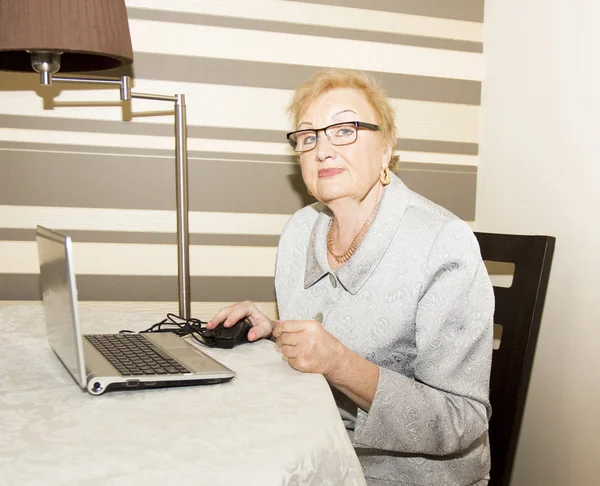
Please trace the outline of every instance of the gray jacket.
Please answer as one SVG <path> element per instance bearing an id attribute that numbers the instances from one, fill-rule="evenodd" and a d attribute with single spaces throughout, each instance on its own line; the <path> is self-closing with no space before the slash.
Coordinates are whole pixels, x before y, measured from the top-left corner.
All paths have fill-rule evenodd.
<path id="1" fill-rule="evenodd" d="M 383 195 L 377 215 L 355 254 L 338 270 L 332 271 L 327 263 L 326 237 L 332 214 L 320 203 L 303 208 L 293 215 L 283 231 L 278 248 L 275 283 L 280 318 L 284 320 L 322 319 L 323 326 L 346 346 L 379 366 L 379 379 L 375 396 L 369 412 L 362 410 L 337 390 L 333 390 L 345 424 L 370 484 L 467 485 L 485 481 L 491 467 L 487 429 L 491 411 L 488 398 L 493 336 L 493 290 L 479 251 L 477 241 L 468 225 L 446 210 L 408 189 L 397 177 L 393 176 Z"/>

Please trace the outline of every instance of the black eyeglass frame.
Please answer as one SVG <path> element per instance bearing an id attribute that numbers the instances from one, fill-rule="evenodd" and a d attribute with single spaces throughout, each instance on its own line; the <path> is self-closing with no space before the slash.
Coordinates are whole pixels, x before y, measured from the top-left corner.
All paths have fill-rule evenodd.
<path id="1" fill-rule="evenodd" d="M 327 135 L 327 130 L 333 127 L 344 125 L 354 125 L 356 129 L 361 128 L 378 131 L 381 128 L 377 125 L 369 123 L 357 121 L 346 121 L 337 123 L 318 129 L 306 129 L 290 132 L 286 134 L 286 138 L 294 150 L 299 153 L 307 152 L 312 150 L 316 147 L 317 143 L 315 143 L 315 146 L 309 149 L 300 151 L 296 149 L 298 143 L 291 139 L 291 137 L 299 133 L 308 132 L 314 132 L 316 135 L 318 143 L 319 137 L 319 132 L 324 132 L 330 142 L 334 145 L 339 146 L 348 145 L 355 142 L 357 138 L 354 141 L 341 144 L 335 144 Z"/>

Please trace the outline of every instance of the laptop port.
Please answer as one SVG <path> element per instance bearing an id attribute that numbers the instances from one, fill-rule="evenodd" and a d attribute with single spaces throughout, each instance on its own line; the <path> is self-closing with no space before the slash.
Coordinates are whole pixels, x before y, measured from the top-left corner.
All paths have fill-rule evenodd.
<path id="1" fill-rule="evenodd" d="M 135 387 L 139 386 L 140 381 L 136 379 L 132 380 L 127 380 L 126 382 L 126 386 L 129 387 Z"/>

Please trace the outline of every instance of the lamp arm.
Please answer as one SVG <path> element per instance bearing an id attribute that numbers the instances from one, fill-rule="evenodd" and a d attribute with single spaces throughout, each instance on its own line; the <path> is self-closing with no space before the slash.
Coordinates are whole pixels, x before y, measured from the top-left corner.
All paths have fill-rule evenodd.
<path id="1" fill-rule="evenodd" d="M 49 82 L 44 84 L 50 85 L 52 82 L 105 85 L 119 85 L 121 93 L 121 100 L 128 101 L 134 98 L 161 101 L 174 102 L 174 120 L 176 175 L 176 204 L 177 226 L 178 272 L 179 316 L 186 320 L 191 318 L 190 274 L 189 259 L 188 183 L 187 129 L 185 94 L 179 94 L 172 96 L 155 94 L 137 93 L 131 92 L 131 78 L 127 76 L 116 78 L 74 77 L 54 76 L 50 74 L 46 76 Z"/>

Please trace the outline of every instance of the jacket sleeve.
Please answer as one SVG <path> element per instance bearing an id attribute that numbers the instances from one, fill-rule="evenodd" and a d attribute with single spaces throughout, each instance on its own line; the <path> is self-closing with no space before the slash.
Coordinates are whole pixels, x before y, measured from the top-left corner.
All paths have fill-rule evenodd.
<path id="1" fill-rule="evenodd" d="M 433 242 L 423 276 L 423 288 L 417 307 L 415 327 L 416 358 L 414 364 L 414 379 L 388 369 L 381 367 L 377 389 L 369 413 L 359 409 L 354 437 L 355 446 L 407 453 L 438 455 L 446 455 L 466 450 L 487 431 L 491 410 L 489 402 L 489 382 L 492 356 L 494 299 L 492 286 L 481 258 L 478 243 L 468 225 L 459 220 L 453 220 L 443 226 Z"/>

